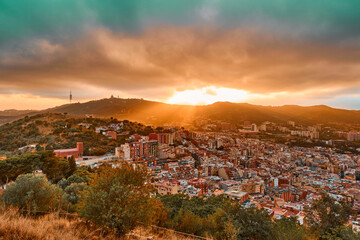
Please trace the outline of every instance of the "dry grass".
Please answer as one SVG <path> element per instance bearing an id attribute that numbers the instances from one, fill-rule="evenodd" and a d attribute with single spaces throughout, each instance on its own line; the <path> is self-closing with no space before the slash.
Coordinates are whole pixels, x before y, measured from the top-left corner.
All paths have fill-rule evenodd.
<path id="1" fill-rule="evenodd" d="M 145 228 L 143 227 L 138 227 L 129 234 L 128 233 L 129 238 L 131 236 L 136 237 L 131 239 L 145 239 L 150 238 L 158 240 L 194 240 L 193 238 L 189 238 L 176 234 L 171 231 L 157 230 L 150 227 Z"/>
<path id="2" fill-rule="evenodd" d="M 57 214 L 50 214 L 37 218 L 22 216 L 14 209 L 8 209 L 4 211 L 0 209 L 0 240 L 81 240 L 87 239 L 92 240 L 115 240 L 138 239 L 178 240 L 186 240 L 192 238 L 186 238 L 179 235 L 175 235 L 171 231 L 155 230 L 149 227 L 139 227 L 125 237 L 120 238 L 112 234 L 105 234 L 102 230 L 89 227 L 78 218 L 72 219 L 58 216 Z"/>
<path id="3" fill-rule="evenodd" d="M 119 239 L 112 235 L 104 236 L 100 230 L 89 229 L 80 220 L 72 220 L 61 217 L 55 214 L 51 214 L 37 218 L 25 217 L 18 214 L 16 210 L 10 210 L 0 213 L 0 240 L 15 240 L 62 240 L 64 239 L 69 240 L 92 239 L 90 240 L 101 239 L 112 240 Z"/>

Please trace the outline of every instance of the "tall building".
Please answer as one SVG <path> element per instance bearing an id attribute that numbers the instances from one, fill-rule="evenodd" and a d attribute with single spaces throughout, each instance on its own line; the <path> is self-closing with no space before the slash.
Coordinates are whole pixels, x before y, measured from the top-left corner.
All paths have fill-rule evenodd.
<path id="1" fill-rule="evenodd" d="M 147 143 L 147 152 L 145 152 L 145 155 L 148 155 L 150 157 L 158 157 L 159 153 L 159 145 L 157 141 L 150 141 L 148 142 Z"/>
<path id="2" fill-rule="evenodd" d="M 360 133 L 358 132 L 353 131 L 346 134 L 346 136 L 347 140 L 350 141 L 360 141 Z"/>
<path id="3" fill-rule="evenodd" d="M 148 135 L 150 141 L 153 140 L 157 141 L 161 144 L 173 144 L 174 142 L 174 134 L 172 133 L 152 133 Z"/>
<path id="4" fill-rule="evenodd" d="M 123 144 L 119 147 L 115 148 L 115 155 L 121 159 L 128 160 L 132 159 L 130 157 L 130 147 L 128 143 L 124 143 L 126 144 Z"/>
<path id="5" fill-rule="evenodd" d="M 115 148 L 115 155 L 120 158 L 127 160 L 138 158 L 145 158 L 158 157 L 159 153 L 159 143 L 156 141 L 137 141 L 139 142 L 134 142 L 123 144 L 119 147 Z"/>

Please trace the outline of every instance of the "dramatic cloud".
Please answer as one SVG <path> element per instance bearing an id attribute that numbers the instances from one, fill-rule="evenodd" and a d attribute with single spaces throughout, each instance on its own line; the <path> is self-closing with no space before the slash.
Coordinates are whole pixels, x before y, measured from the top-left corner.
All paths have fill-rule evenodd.
<path id="1" fill-rule="evenodd" d="M 173 89 L 196 88 L 211 85 L 242 89 L 258 93 L 305 90 L 309 88 L 331 88 L 341 86 L 345 88 L 355 86 L 360 83 L 360 53 L 350 46 L 317 44 L 300 41 L 288 41 L 270 36 L 242 29 L 218 33 L 216 30 L 203 30 L 184 28 L 157 28 L 140 35 L 115 34 L 108 30 L 98 29 L 65 45 L 53 44 L 43 39 L 36 40 L 25 49 L 13 49 L 2 54 L 0 74 L 7 77 L 0 79 L 1 86 L 10 86 L 20 89 L 39 90 L 56 89 L 60 88 L 69 89 L 69 84 L 74 83 L 74 87 L 79 83 L 131 91 L 136 91 L 140 88 L 147 89 L 156 87 Z"/>
<path id="2" fill-rule="evenodd" d="M 329 103 L 334 106 L 359 107 L 350 100 L 358 97 L 360 86 L 360 27 L 355 23 L 360 21 L 360 17 L 356 10 L 360 5 L 357 1 L 342 2 L 338 1 L 262 1 L 258 2 L 241 0 L 181 1 L 147 1 L 143 0 L 121 1 L 39 1 L 35 3 L 12 1 L 0 3 L 0 94 L 29 94 L 51 98 L 61 98 L 71 88 L 81 100 L 112 93 L 122 96 L 132 96 L 164 101 L 169 99 L 177 92 L 203 89 L 207 87 L 225 88 L 248 92 L 252 102 L 273 104 L 304 103 L 303 99 L 308 99 L 307 104 Z M 298 100 L 291 100 L 288 96 L 297 96 Z"/>

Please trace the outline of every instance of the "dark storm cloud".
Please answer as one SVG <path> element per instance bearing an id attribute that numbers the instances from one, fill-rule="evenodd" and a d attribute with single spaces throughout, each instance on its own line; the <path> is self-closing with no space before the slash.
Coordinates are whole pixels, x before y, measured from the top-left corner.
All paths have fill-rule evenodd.
<path id="1" fill-rule="evenodd" d="M 12 86 L 25 90 L 62 88 L 68 88 L 70 83 L 79 83 L 108 88 L 114 88 L 131 91 L 141 88 L 166 87 L 180 89 L 187 87 L 200 87 L 210 85 L 250 90 L 258 93 L 305 90 L 309 88 L 326 87 L 350 87 L 359 84 L 360 68 L 360 53 L 351 46 L 327 45 L 301 41 L 288 41 L 248 30 L 235 30 L 224 32 L 220 35 L 211 30 L 200 30 L 193 28 L 157 28 L 140 35 L 132 36 L 121 34 L 115 34 L 108 30 L 98 29 L 66 45 L 53 44 L 47 41 L 39 40 L 33 43 L 31 50 L 11 51 L 2 55 L 0 74 L 7 77 L 0 79 L 0 86 Z"/>

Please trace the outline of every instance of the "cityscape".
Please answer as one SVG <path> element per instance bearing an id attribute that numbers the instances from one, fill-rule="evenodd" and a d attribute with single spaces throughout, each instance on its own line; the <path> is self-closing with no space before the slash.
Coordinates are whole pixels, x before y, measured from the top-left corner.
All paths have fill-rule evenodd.
<path id="1" fill-rule="evenodd" d="M 20 145 L 6 148 L 8 142 L 2 142 L 2 160 L 0 166 L 2 177 L 2 192 L 6 191 L 7 186 L 15 185 L 19 172 L 16 168 L 18 159 L 13 156 L 23 156 L 23 161 L 27 162 L 44 150 L 53 152 L 55 158 L 62 159 L 66 162 L 73 160 L 77 169 L 66 181 L 67 172 L 51 173 L 39 164 L 19 171 L 30 171 L 37 176 L 47 175 L 52 182 L 68 185 L 65 192 L 73 185 L 84 184 L 87 180 L 77 178 L 86 176 L 106 165 L 112 168 L 122 168 L 124 163 L 135 168 L 140 166 L 145 168 L 148 175 L 148 183 L 154 188 L 153 197 L 186 196 L 190 199 L 210 199 L 219 197 L 233 202 L 245 209 L 254 208 L 265 212 L 271 221 L 279 221 L 283 219 L 295 219 L 300 227 L 307 225 L 307 210 L 313 202 L 322 199 L 324 192 L 335 201 L 343 201 L 350 205 L 354 213 L 346 224 L 355 232 L 360 230 L 358 215 L 354 214 L 360 210 L 360 131 L 360 124 L 323 124 L 305 125 L 295 121 L 273 122 L 267 121 L 259 123 L 245 121 L 235 124 L 217 120 L 205 119 L 197 119 L 185 127 L 179 126 L 151 126 L 127 120 L 119 120 L 115 118 L 97 118 L 91 114 L 81 117 L 70 116 L 66 113 L 36 113 L 32 115 L 0 126 L 1 131 L 17 132 L 19 127 L 25 135 L 17 140 Z M 199 233 L 186 229 L 184 231 L 199 236 Z M 2 135 L 6 138 L 20 136 L 15 134 L 16 135 Z M 7 164 L 14 164 L 15 169 L 6 167 Z M 30 125 L 31 131 L 26 130 Z"/>

